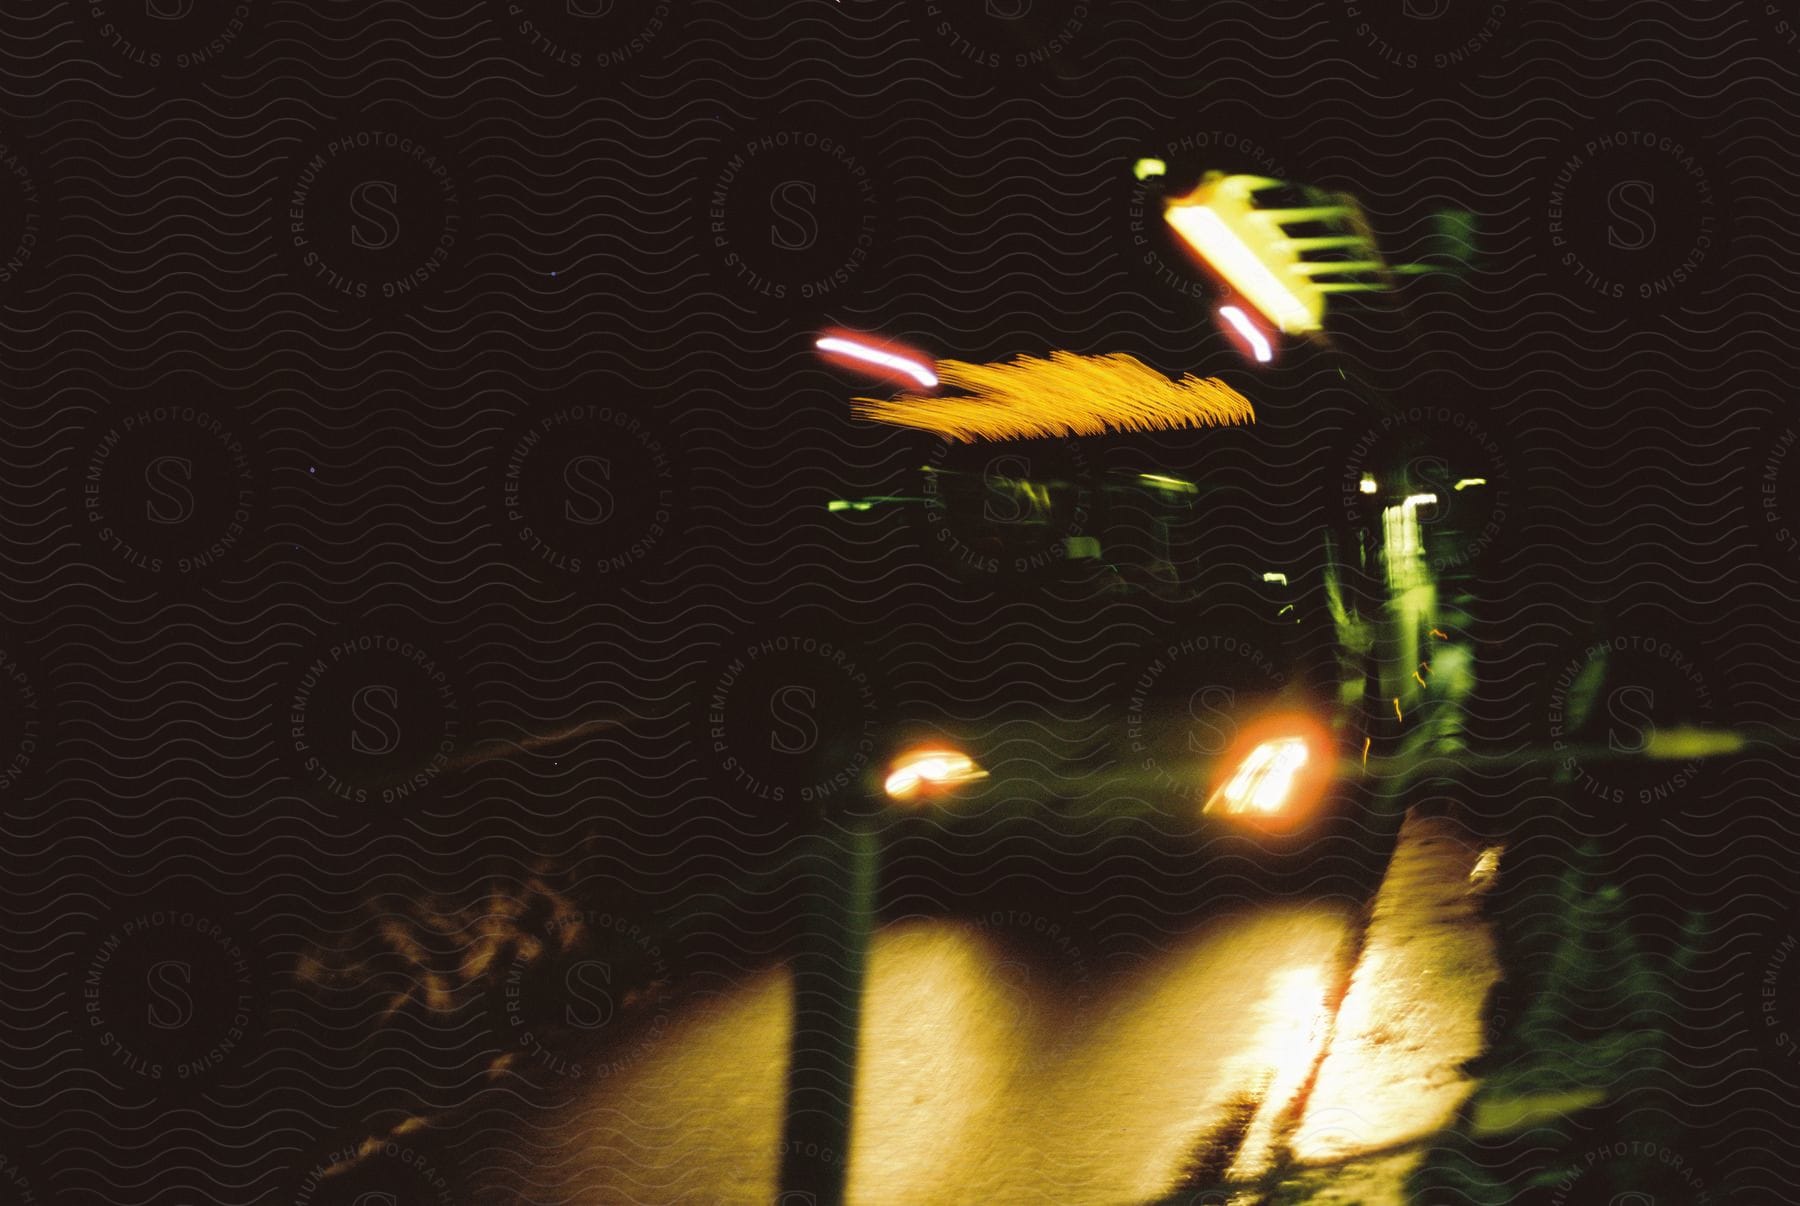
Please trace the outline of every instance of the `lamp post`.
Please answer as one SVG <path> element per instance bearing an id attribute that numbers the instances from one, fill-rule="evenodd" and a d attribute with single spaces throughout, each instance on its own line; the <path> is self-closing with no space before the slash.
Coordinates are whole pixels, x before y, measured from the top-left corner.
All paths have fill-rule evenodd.
<path id="1" fill-rule="evenodd" d="M 778 1206 L 842 1206 L 849 1163 L 860 1019 L 869 940 L 873 927 L 879 871 L 881 830 L 891 816 L 887 802 L 915 806 L 946 797 L 987 775 L 965 753 L 936 746 L 907 753 L 893 763 L 878 792 L 866 789 L 859 803 L 841 811 L 801 880 L 806 900 L 798 948 L 792 965 L 793 1021 L 786 1089 L 786 1111 L 780 1155 Z"/>

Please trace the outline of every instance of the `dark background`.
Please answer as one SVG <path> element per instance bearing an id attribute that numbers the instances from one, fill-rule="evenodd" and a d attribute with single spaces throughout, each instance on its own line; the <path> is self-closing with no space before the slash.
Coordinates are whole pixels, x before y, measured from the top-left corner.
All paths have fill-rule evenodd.
<path id="1" fill-rule="evenodd" d="M 1277 529 L 1338 521 L 1340 483 L 1377 389 L 1401 407 L 1454 407 L 1504 450 L 1508 505 L 1490 579 L 1478 590 L 1485 716 L 1502 743 L 1547 741 L 1559 675 L 1600 635 L 1675 639 L 1699 669 L 1709 721 L 1753 732 L 1752 754 L 1650 806 L 1565 815 L 1567 838 L 1609 832 L 1633 891 L 1711 907 L 1723 921 L 1702 966 L 1710 1061 L 1671 1110 L 1720 1117 L 1766 1155 L 1765 1201 L 1794 1153 L 1768 1123 L 1796 1068 L 1763 1027 L 1763 971 L 1792 930 L 1792 757 L 1766 738 L 1793 725 L 1800 490 L 1790 340 L 1800 10 L 1754 2 L 1577 6 L 1538 2 L 1114 3 L 1038 0 L 389 4 L 86 0 L 6 12 L 0 23 L 0 670 L 7 1135 L 0 1152 L 36 1201 L 289 1201 L 324 1154 L 469 1081 L 492 1056 L 492 1027 L 454 1014 L 367 1036 L 368 997 L 338 1013 L 296 967 L 400 898 L 460 903 L 546 875 L 572 892 L 688 906 L 783 846 L 794 818 L 724 765 L 706 715 L 733 657 L 779 636 L 831 639 L 868 682 L 804 660 L 785 672 L 860 726 L 979 719 L 987 699 L 1028 696 L 1058 720 L 1103 730 L 1144 651 L 1171 635 L 1153 608 L 1079 606 L 1079 587 L 1050 581 L 1044 599 L 958 574 L 901 518 L 827 516 L 829 498 L 907 492 L 939 442 L 849 418 L 858 381 L 818 363 L 810 341 L 825 325 L 877 331 L 942 356 L 1128 352 L 1169 373 L 1225 374 L 1257 403 L 1266 444 L 1171 438 L 1167 457 L 1263 493 Z M 1212 322 L 1201 278 L 1160 235 L 1156 195 L 1130 174 L 1142 155 L 1166 157 L 1173 186 L 1209 167 L 1263 172 L 1357 194 L 1395 261 L 1432 255 L 1435 210 L 1476 214 L 1474 270 L 1338 310 L 1332 337 L 1366 376 L 1352 386 L 1323 352 L 1297 348 L 1276 372 L 1254 376 Z M 1548 800 L 1510 787 L 1476 802 L 1502 831 Z"/>

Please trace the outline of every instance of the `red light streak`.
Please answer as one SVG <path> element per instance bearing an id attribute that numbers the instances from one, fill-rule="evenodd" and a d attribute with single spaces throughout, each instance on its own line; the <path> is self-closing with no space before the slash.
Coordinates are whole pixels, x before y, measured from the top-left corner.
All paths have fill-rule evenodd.
<path id="1" fill-rule="evenodd" d="M 860 366 L 871 366 L 885 371 L 882 375 L 899 374 L 920 387 L 934 390 L 940 382 L 928 360 L 907 349 L 844 334 L 829 334 L 819 338 L 814 346 L 828 356 L 853 362 Z"/>
<path id="2" fill-rule="evenodd" d="M 1243 339 L 1257 362 L 1266 363 L 1272 359 L 1272 346 L 1270 341 L 1241 308 L 1235 305 L 1221 306 L 1218 312 Z"/>

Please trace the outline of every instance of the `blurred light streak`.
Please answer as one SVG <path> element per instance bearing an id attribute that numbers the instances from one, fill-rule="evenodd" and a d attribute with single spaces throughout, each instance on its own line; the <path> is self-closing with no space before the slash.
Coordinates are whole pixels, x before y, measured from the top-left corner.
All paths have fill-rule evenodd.
<path id="1" fill-rule="evenodd" d="M 1651 759 L 1693 759 L 1739 753 L 1746 744 L 1742 736 L 1734 732 L 1688 727 L 1669 729 L 1658 728 L 1650 737 L 1643 753 Z"/>
<path id="2" fill-rule="evenodd" d="M 926 749 L 911 752 L 898 760 L 884 783 L 884 789 L 890 797 L 903 800 L 922 794 L 967 784 L 987 777 L 987 772 L 976 765 L 969 756 L 958 751 L 943 749 Z"/>
<path id="3" fill-rule="evenodd" d="M 1239 306 L 1222 306 L 1218 312 L 1247 342 L 1256 361 L 1267 364 L 1272 358 L 1272 348 L 1268 339 L 1254 324 Z"/>
<path id="4" fill-rule="evenodd" d="M 1383 509 L 1384 540 L 1384 557 L 1390 589 L 1397 592 L 1423 585 L 1428 579 L 1424 563 L 1420 523 L 1417 513 L 1418 506 L 1435 504 L 1438 500 L 1436 494 L 1415 494 L 1404 499 L 1400 505 Z"/>
<path id="5" fill-rule="evenodd" d="M 1483 848 L 1467 878 L 1472 885 L 1483 886 L 1495 879 L 1499 873 L 1500 859 L 1505 847 L 1500 845 Z"/>
<path id="6" fill-rule="evenodd" d="M 814 346 L 822 352 L 896 371 L 903 374 L 925 389 L 936 388 L 940 382 L 937 375 L 921 360 L 848 338 L 832 336 L 818 338 Z"/>
<path id="7" fill-rule="evenodd" d="M 1275 274 L 1240 233 L 1206 202 L 1171 204 L 1165 215 L 1168 222 L 1187 243 L 1277 329 L 1291 335 L 1320 329 L 1326 301 L 1313 283 L 1300 284 L 1297 291 Z M 1239 205 L 1245 215 L 1250 210 L 1246 205 Z"/>
<path id="8" fill-rule="evenodd" d="M 1047 359 L 1024 356 L 991 365 L 949 360 L 938 363 L 938 375 L 945 386 L 964 392 L 959 396 L 904 395 L 891 399 L 855 398 L 852 407 L 858 417 L 871 421 L 925 430 L 962 442 L 1108 434 L 1115 431 L 1141 431 L 1255 423 L 1254 408 L 1242 394 L 1220 380 L 1184 375 L 1175 382 L 1126 353 L 1084 356 L 1058 350 Z"/>
<path id="9" fill-rule="evenodd" d="M 1220 804 L 1227 815 L 1239 815 L 1250 812 L 1271 815 L 1279 811 L 1291 800 L 1298 772 L 1309 760 L 1309 752 L 1305 740 L 1298 737 L 1285 737 L 1259 743 L 1241 763 L 1232 778 L 1209 799 L 1203 811 L 1210 813 Z"/>

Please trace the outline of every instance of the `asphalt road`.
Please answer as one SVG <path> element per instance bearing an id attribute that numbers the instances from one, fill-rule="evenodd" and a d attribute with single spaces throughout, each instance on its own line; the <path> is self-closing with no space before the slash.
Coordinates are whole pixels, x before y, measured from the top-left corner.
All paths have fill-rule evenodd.
<path id="1" fill-rule="evenodd" d="M 1472 1087 L 1457 1068 L 1480 1050 L 1481 999 L 1497 973 L 1491 939 L 1475 908 L 1477 847 L 1446 821 L 1410 820 L 1373 907 L 1347 901 L 1246 903 L 1171 936 L 1151 958 L 1104 962 L 1085 939 L 1025 913 L 898 923 L 878 931 L 871 952 L 849 1178 L 851 1201 L 868 1204 L 1064 1203 L 1231 1202 L 1234 1186 L 1316 1186 L 1360 1184 L 1368 1200 L 1387 1200 L 1427 1135 L 1446 1123 Z M 566 1107 L 529 1125 L 500 1172 L 511 1200 L 539 1203 L 772 1203 L 776 1192 L 791 995 L 787 973 L 777 968 L 682 1009 L 584 1083 Z"/>

